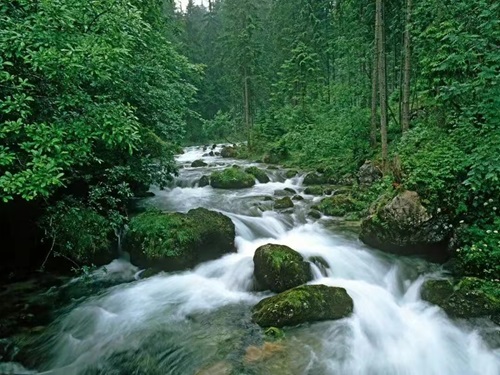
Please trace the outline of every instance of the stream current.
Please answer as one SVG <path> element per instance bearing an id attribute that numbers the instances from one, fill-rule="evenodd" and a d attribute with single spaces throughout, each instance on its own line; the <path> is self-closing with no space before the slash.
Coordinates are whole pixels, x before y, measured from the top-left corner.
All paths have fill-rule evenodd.
<path id="1" fill-rule="evenodd" d="M 236 252 L 213 261 L 206 262 L 189 271 L 159 275 L 115 286 L 82 301 L 61 315 L 49 329 L 44 343 L 37 349 L 45 364 L 39 374 L 68 375 L 92 374 L 203 375 L 432 375 L 500 375 L 500 349 L 490 349 L 473 327 L 449 319 L 442 310 L 421 300 L 419 289 L 426 278 L 439 276 L 442 271 L 437 266 L 418 259 L 391 256 L 369 248 L 360 242 L 356 235 L 331 218 L 312 219 L 307 216 L 310 206 L 321 198 L 303 194 L 302 176 L 286 179 L 284 169 L 266 170 L 272 182 L 240 190 L 223 190 L 196 186 L 200 177 L 233 164 L 265 166 L 238 160 L 201 156 L 205 153 L 200 147 L 191 147 L 176 159 L 182 168 L 173 186 L 165 190 L 152 189 L 156 196 L 142 203 L 168 211 L 186 212 L 192 208 L 201 207 L 219 211 L 230 217 L 236 226 Z M 253 255 L 256 248 L 267 243 L 285 244 L 307 257 L 320 256 L 329 264 L 327 268 L 314 267 L 314 283 L 344 287 L 354 300 L 354 314 L 344 320 L 313 323 L 285 329 L 285 338 L 270 344 L 264 344 L 262 330 L 251 322 L 251 306 L 270 294 L 252 292 Z M 305 198 L 288 211 L 263 211 L 264 198 L 287 187 L 294 189 Z M 115 261 L 108 268 L 107 275 L 119 273 L 135 274 L 136 269 L 125 261 Z M 197 159 L 203 159 L 209 166 L 191 169 L 190 164 Z"/>

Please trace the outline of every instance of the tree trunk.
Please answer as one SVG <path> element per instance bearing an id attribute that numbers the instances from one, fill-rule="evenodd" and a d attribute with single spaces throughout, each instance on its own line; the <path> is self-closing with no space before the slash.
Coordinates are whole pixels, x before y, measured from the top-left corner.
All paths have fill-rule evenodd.
<path id="1" fill-rule="evenodd" d="M 384 0 L 376 0 L 376 33 L 377 37 L 378 73 L 379 95 L 380 107 L 380 116 L 381 120 L 380 124 L 381 140 L 382 162 L 382 167 L 385 172 L 387 169 L 388 154 L 387 133 L 388 116 L 387 101 L 387 87 L 386 64 L 386 56 L 384 24 Z"/>
<path id="2" fill-rule="evenodd" d="M 404 37 L 404 54 L 405 58 L 404 63 L 404 78 L 403 82 L 402 109 L 402 131 L 404 132 L 408 130 L 410 126 L 410 94 L 411 76 L 411 50 L 410 29 L 411 16 L 412 8 L 412 0 L 407 0 L 406 11 L 406 17 Z"/>
<path id="3" fill-rule="evenodd" d="M 248 146 L 250 147 L 250 115 L 249 90 L 247 69 L 245 66 L 244 71 L 244 116 L 245 126 L 247 133 Z"/>
<path id="4" fill-rule="evenodd" d="M 377 78 L 378 80 L 377 71 L 378 66 L 377 61 L 378 57 L 377 52 L 378 48 L 377 47 L 377 38 L 375 35 L 374 52 L 372 67 L 372 78 L 371 76 L 372 84 L 371 111 L 371 121 L 370 142 L 372 147 L 376 149 L 377 143 L 377 108 L 378 101 L 377 99 L 378 91 Z"/>

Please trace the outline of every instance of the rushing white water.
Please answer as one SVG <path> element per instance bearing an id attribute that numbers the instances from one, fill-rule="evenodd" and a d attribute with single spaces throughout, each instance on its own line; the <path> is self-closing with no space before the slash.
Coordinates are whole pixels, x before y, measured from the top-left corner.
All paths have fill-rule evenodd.
<path id="1" fill-rule="evenodd" d="M 308 196 L 290 212 L 261 211 L 255 204 L 262 202 L 262 198 L 286 187 L 302 192 L 301 176 L 286 180 L 283 170 L 268 170 L 273 182 L 238 191 L 221 191 L 209 187 L 197 188 L 197 181 L 202 175 L 225 165 L 243 162 L 203 156 L 201 148 L 191 148 L 177 160 L 184 166 L 179 177 L 181 185 L 164 191 L 154 190 L 156 196 L 146 203 L 166 210 L 185 211 L 200 206 L 221 211 L 235 221 L 237 252 L 198 266 L 195 270 L 172 274 L 164 274 L 111 288 L 102 295 L 90 298 L 60 318 L 51 329 L 46 342 L 39 350 L 46 357 L 44 374 L 215 374 L 403 375 L 500 375 L 500 351 L 488 348 L 473 329 L 467 329 L 448 319 L 441 310 L 422 301 L 419 296 L 419 286 L 436 268 L 421 260 L 389 256 L 368 248 L 351 236 L 331 229 L 327 217 L 313 222 L 305 214 L 315 198 Z M 287 329 L 282 353 L 258 364 L 245 359 L 245 348 L 257 340 L 261 331 L 248 320 L 251 306 L 268 294 L 252 292 L 253 254 L 257 247 L 267 243 L 286 244 L 307 257 L 320 256 L 330 265 L 326 270 L 314 269 L 314 283 L 345 287 L 354 301 L 354 315 L 344 320 L 318 323 Z M 233 372 L 210 372 L 210 364 L 226 360 Z M 116 370 L 132 357 L 142 371 Z M 204 168 L 189 168 L 190 162 L 203 157 L 210 165 Z M 135 270 L 120 263 L 112 269 L 118 272 L 121 266 L 129 273 Z"/>

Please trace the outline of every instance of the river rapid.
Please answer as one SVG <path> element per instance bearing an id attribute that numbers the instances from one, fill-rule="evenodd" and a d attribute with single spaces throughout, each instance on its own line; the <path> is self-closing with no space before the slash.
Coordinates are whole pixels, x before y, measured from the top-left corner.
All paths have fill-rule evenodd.
<path id="1" fill-rule="evenodd" d="M 266 168 L 263 164 L 217 157 L 203 157 L 204 150 L 192 146 L 176 159 L 182 167 L 174 185 L 165 190 L 151 189 L 156 195 L 141 204 L 169 211 L 186 212 L 192 208 L 203 207 L 224 213 L 235 223 L 237 252 L 199 265 L 193 270 L 178 273 L 164 274 L 111 287 L 68 308 L 48 329 L 41 344 L 34 350 L 44 364 L 39 372 L 12 372 L 63 375 L 97 374 L 248 375 L 494 375 L 500 375 L 500 350 L 488 348 L 475 328 L 462 322 L 449 320 L 442 310 L 421 300 L 419 290 L 425 278 L 436 277 L 442 272 L 439 267 L 419 259 L 396 257 L 369 248 L 361 243 L 353 232 L 345 229 L 338 220 L 324 217 L 318 220 L 307 217 L 310 206 L 320 198 L 303 194 L 302 175 L 287 180 L 283 169 L 265 169 L 272 182 L 240 190 L 223 190 L 196 186 L 200 177 L 233 164 Z M 354 314 L 347 319 L 314 323 L 285 329 L 285 337 L 281 340 L 265 344 L 263 330 L 251 322 L 251 306 L 270 294 L 252 292 L 253 255 L 256 248 L 267 243 L 285 244 L 307 257 L 320 256 L 329 264 L 324 268 L 314 267 L 314 283 L 344 287 L 354 301 Z M 286 187 L 294 189 L 305 198 L 288 211 L 267 211 L 265 198 Z M 115 261 L 108 269 L 107 275 L 125 273 L 137 276 L 139 271 L 125 261 Z M 208 167 L 191 168 L 190 163 L 197 159 L 204 159 Z"/>

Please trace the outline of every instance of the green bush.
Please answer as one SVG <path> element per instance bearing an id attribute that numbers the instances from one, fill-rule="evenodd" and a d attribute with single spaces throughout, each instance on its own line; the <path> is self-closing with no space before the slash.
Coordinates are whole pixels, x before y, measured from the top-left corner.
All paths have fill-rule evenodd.
<path id="1" fill-rule="evenodd" d="M 111 222 L 105 217 L 101 215 L 93 209 L 85 206 L 81 203 L 75 200 L 68 199 L 60 201 L 54 206 L 48 209 L 46 215 L 41 218 L 40 225 L 45 232 L 45 238 L 51 242 L 56 255 L 60 254 L 77 262 L 88 264 L 92 262 L 94 256 L 100 253 L 104 253 L 109 252 L 112 244 L 113 232 Z"/>

